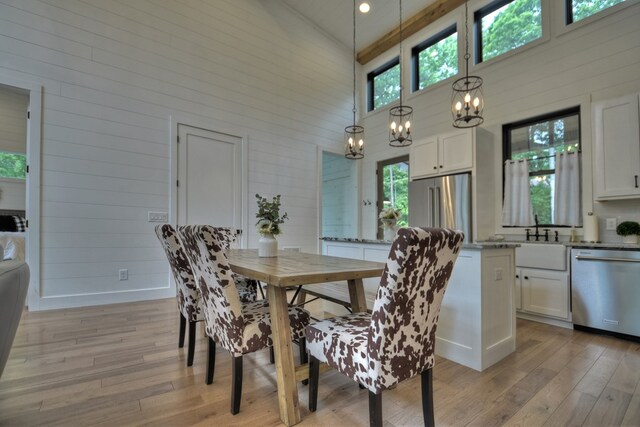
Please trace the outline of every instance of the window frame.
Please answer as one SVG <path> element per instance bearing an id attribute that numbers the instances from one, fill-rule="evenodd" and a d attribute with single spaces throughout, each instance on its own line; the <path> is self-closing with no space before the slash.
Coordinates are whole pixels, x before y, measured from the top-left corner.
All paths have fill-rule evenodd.
<path id="1" fill-rule="evenodd" d="M 582 153 L 582 115 L 580 105 L 575 106 L 525 119 L 514 122 L 504 124 L 502 127 L 503 156 L 502 163 L 502 203 L 504 203 L 505 189 L 505 183 L 504 162 L 512 160 L 510 131 L 515 129 L 533 125 L 538 123 L 552 120 L 556 120 L 576 115 L 578 116 L 578 135 L 580 143 L 578 153 Z M 542 176 L 542 175 L 555 174 L 555 168 L 552 170 L 541 170 L 533 172 L 529 171 L 529 177 Z M 567 228 L 571 228 L 571 225 L 543 224 L 541 222 L 540 227 Z M 520 226 L 512 226 L 502 225 L 502 227 L 511 229 L 516 228 L 523 228 Z M 583 188 L 579 189 L 582 193 Z"/>
<path id="2" fill-rule="evenodd" d="M 625 7 L 620 5 L 631 4 L 633 2 L 624 1 L 620 3 L 608 7 L 599 11 L 580 20 L 576 21 L 574 20 L 573 11 L 573 0 L 564 0 L 564 15 L 565 19 L 564 25 L 569 26 L 581 23 L 594 17 L 595 16 L 600 16 L 604 13 L 607 12 L 611 13 L 619 9 L 616 8 L 620 8 Z"/>
<path id="3" fill-rule="evenodd" d="M 401 57 L 397 56 L 392 59 L 386 62 L 380 66 L 371 71 L 367 73 L 367 112 L 371 112 L 376 110 L 374 103 L 374 81 L 376 77 L 380 75 L 394 67 L 400 64 L 400 58 Z"/>
<path id="4" fill-rule="evenodd" d="M 376 167 L 376 186 L 377 190 L 376 209 L 376 224 L 377 230 L 376 235 L 378 239 L 383 239 L 383 230 L 378 227 L 379 221 L 379 216 L 383 208 L 384 192 L 384 167 L 387 166 L 398 163 L 407 163 L 410 171 L 410 157 L 407 153 L 406 155 L 399 156 L 378 161 Z M 408 184 L 410 181 L 409 177 Z M 410 178 L 410 172 L 409 173 Z"/>
<path id="5" fill-rule="evenodd" d="M 473 12 L 473 25 L 472 23 L 473 44 L 474 64 L 478 65 L 487 61 L 493 61 L 506 55 L 524 48 L 534 43 L 538 43 L 546 39 L 546 26 L 545 21 L 547 21 L 545 14 L 545 0 L 540 0 L 540 10 L 541 14 L 540 25 L 540 37 L 515 48 L 511 49 L 485 61 L 483 58 L 483 41 L 481 19 L 508 4 L 517 0 L 495 0 L 478 9 Z"/>
<path id="6" fill-rule="evenodd" d="M 419 63 L 419 56 L 421 52 L 436 44 L 454 34 L 458 34 L 458 40 L 459 36 L 457 27 L 457 23 L 454 23 L 428 38 L 422 42 L 411 48 L 411 58 L 412 92 L 415 92 L 426 89 L 429 85 L 422 89 L 420 89 Z M 459 72 L 460 65 L 459 56 L 459 43 L 456 44 L 457 54 L 457 65 L 458 73 L 448 78 L 455 77 Z M 447 79 L 444 79 L 432 84 L 436 84 Z"/>

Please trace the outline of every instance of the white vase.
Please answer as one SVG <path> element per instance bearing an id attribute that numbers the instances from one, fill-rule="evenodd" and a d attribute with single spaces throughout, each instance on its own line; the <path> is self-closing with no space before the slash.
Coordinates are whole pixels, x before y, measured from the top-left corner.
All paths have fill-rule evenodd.
<path id="1" fill-rule="evenodd" d="M 638 242 L 638 236 L 636 235 L 628 235 L 626 236 L 622 236 L 622 239 L 623 243 L 628 244 L 637 244 Z"/>
<path id="2" fill-rule="evenodd" d="M 383 239 L 387 241 L 393 241 L 395 238 L 396 233 L 397 229 L 396 225 L 396 221 L 384 220 L 383 221 Z"/>
<path id="3" fill-rule="evenodd" d="M 278 249 L 278 243 L 276 239 L 273 234 L 261 234 L 258 243 L 258 253 L 259 257 L 276 257 Z"/>

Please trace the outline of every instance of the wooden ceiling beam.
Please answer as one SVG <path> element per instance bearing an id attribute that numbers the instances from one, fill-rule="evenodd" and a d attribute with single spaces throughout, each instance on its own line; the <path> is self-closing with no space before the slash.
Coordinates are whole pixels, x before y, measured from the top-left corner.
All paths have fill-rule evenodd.
<path id="1" fill-rule="evenodd" d="M 403 39 L 406 39 L 465 3 L 465 0 L 436 0 L 436 1 L 403 22 Z M 395 28 L 367 47 L 358 52 L 357 59 L 360 64 L 364 65 L 400 42 L 400 34 L 399 27 Z"/>

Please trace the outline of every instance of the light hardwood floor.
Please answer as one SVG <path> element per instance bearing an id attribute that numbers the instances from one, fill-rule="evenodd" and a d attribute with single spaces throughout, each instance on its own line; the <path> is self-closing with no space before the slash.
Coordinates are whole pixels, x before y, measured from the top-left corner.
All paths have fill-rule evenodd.
<path id="1" fill-rule="evenodd" d="M 22 426 L 41 425 L 149 425 L 160 426 L 205 425 L 280 425 L 273 365 L 269 365 L 267 352 L 246 356 L 241 411 L 237 416 L 230 416 L 230 356 L 221 349 L 217 357 L 214 384 L 204 385 L 206 342 L 200 329 L 193 368 L 185 367 L 186 349 L 177 349 L 178 317 L 175 300 L 155 301 L 24 314 L 5 372 L 0 380 L 0 425 Z M 517 351 L 482 374 L 438 357 L 434 370 L 436 424 L 454 426 L 555 425 L 640 425 L 640 344 L 518 320 Z M 321 373 L 318 412 L 311 414 L 307 411 L 307 387 L 299 384 L 303 420 L 301 425 L 320 425 L 355 426 L 368 424 L 367 392 L 336 372 Z M 383 394 L 383 415 L 387 426 L 421 424 L 420 383 L 417 378 Z"/>

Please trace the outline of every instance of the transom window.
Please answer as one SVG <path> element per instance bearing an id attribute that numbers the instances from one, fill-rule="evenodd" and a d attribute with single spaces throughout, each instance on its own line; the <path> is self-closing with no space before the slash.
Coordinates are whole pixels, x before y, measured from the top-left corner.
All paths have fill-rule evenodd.
<path id="1" fill-rule="evenodd" d="M 579 107 L 577 107 L 503 126 L 504 152 L 504 160 L 516 160 L 529 159 L 530 196 L 533 214 L 538 216 L 538 220 L 541 225 L 550 225 L 561 226 L 569 224 L 555 224 L 554 213 L 555 197 L 564 197 L 555 193 L 555 176 L 556 172 L 555 157 L 556 153 L 579 152 L 581 148 L 580 135 L 580 118 Z"/>
<path id="2" fill-rule="evenodd" d="M 569 24 L 580 21 L 608 8 L 616 5 L 625 1 L 626 0 L 566 0 L 566 23 Z"/>
<path id="3" fill-rule="evenodd" d="M 377 167 L 378 205 L 378 215 L 384 209 L 391 207 L 400 210 L 401 215 L 397 222 L 400 227 L 408 225 L 408 198 L 409 176 L 409 155 L 378 162 Z M 378 229 L 378 237 L 382 239 L 383 233 L 382 229 Z"/>
<path id="4" fill-rule="evenodd" d="M 413 91 L 419 90 L 455 75 L 458 73 L 458 53 L 456 25 L 453 25 L 416 46 L 412 50 Z"/>
<path id="5" fill-rule="evenodd" d="M 0 178 L 26 179 L 26 155 L 18 153 L 4 152 L 0 151 Z"/>
<path id="6" fill-rule="evenodd" d="M 474 15 L 476 42 L 476 63 L 488 60 L 538 39 L 542 36 L 541 0 L 497 0 L 476 11 Z"/>
<path id="7" fill-rule="evenodd" d="M 398 99 L 400 95 L 400 71 L 399 58 L 397 57 L 371 72 L 367 76 L 367 82 L 368 112 L 384 106 Z"/>

